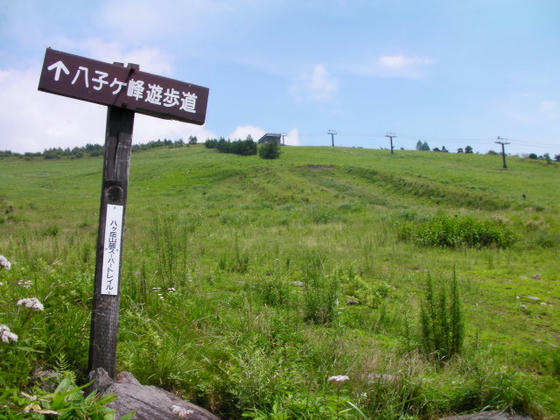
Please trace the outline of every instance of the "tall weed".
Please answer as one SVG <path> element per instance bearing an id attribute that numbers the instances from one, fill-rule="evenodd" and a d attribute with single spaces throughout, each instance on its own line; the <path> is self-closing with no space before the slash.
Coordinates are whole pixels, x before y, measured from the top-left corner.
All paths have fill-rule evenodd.
<path id="1" fill-rule="evenodd" d="M 423 351 L 429 356 L 440 362 L 448 360 L 454 355 L 461 352 L 464 339 L 464 322 L 456 275 L 454 271 L 451 283 L 447 285 L 440 281 L 438 290 L 434 290 L 434 284 L 429 273 L 427 277 L 424 293 L 424 298 L 421 304 L 420 318 L 421 330 L 421 343 Z"/>

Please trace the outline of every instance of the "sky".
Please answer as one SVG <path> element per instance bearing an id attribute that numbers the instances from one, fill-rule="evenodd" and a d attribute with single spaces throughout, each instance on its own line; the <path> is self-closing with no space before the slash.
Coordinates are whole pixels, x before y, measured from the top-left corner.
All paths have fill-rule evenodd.
<path id="1" fill-rule="evenodd" d="M 265 132 L 286 133 L 286 144 L 310 146 L 331 145 L 329 130 L 336 130 L 335 145 L 344 147 L 389 148 L 388 132 L 394 133 L 395 148 L 414 149 L 418 140 L 454 151 L 469 144 L 477 152 L 500 151 L 496 137 L 507 138 L 506 152 L 513 154 L 560 154 L 560 2 L 556 0 L 370 0 L 176 0 L 63 1 L 45 0 L 0 0 L 0 150 L 35 152 L 54 147 L 71 147 L 104 142 L 107 107 L 38 91 L 37 87 L 46 47 L 98 60 L 139 64 L 141 70 L 210 88 L 205 125 L 201 126 L 136 114 L 133 138 L 135 144 L 164 138 L 175 140 L 195 135 L 200 141 L 221 136 L 232 138 L 261 137 Z"/>

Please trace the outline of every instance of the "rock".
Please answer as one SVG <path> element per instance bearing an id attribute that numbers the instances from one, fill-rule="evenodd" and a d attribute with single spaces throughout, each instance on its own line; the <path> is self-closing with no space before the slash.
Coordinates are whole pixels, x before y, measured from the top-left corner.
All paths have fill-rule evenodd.
<path id="1" fill-rule="evenodd" d="M 37 384 L 40 388 L 47 392 L 51 393 L 55 391 L 58 382 L 60 378 L 56 371 L 49 369 L 42 369 L 38 367 L 33 371 L 32 378 L 33 382 Z"/>
<path id="2" fill-rule="evenodd" d="M 539 280 L 542 279 L 542 275 L 540 274 L 536 274 L 531 276 L 534 280 L 535 279 Z"/>
<path id="3" fill-rule="evenodd" d="M 219 420 L 219 418 L 204 409 L 183 400 L 174 394 L 154 386 L 141 385 L 137 379 L 129 372 L 120 372 L 113 381 L 104 369 L 99 368 L 89 373 L 89 379 L 94 383 L 88 388 L 88 392 L 96 390 L 101 394 L 116 394 L 119 398 L 107 405 L 117 411 L 117 419 L 133 411 L 137 412 L 133 419 L 140 420 L 176 420 L 180 418 L 187 418 L 191 420 Z M 180 412 L 188 414 L 184 417 L 180 416 Z"/>
<path id="4" fill-rule="evenodd" d="M 348 305 L 358 305 L 361 303 L 355 300 L 349 300 L 345 303 Z"/>
<path id="5" fill-rule="evenodd" d="M 530 300 L 536 301 L 540 301 L 541 300 L 540 298 L 535 296 L 527 295 L 526 298 Z"/>
<path id="6" fill-rule="evenodd" d="M 531 417 L 526 416 L 522 415 L 511 414 L 495 411 L 490 412 L 486 412 L 474 414 L 454 416 L 445 417 L 439 420 L 532 420 Z"/>
<path id="7" fill-rule="evenodd" d="M 300 281 L 292 281 L 291 284 L 298 287 L 303 287 L 304 285 L 304 283 Z"/>

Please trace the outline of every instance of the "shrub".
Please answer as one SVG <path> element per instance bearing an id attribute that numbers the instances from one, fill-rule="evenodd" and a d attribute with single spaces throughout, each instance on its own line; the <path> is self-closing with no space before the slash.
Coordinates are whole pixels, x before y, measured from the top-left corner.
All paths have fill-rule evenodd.
<path id="1" fill-rule="evenodd" d="M 280 152 L 280 148 L 277 142 L 267 142 L 263 144 L 262 144 L 259 149 L 259 156 L 264 159 L 275 159 L 279 158 Z"/>
<path id="2" fill-rule="evenodd" d="M 452 248 L 461 247 L 468 247 L 479 248 L 488 247 L 507 248 L 514 244 L 517 240 L 517 235 L 502 222 L 500 221 L 487 220 L 482 222 L 471 217 L 445 216 L 438 216 L 427 221 L 417 226 L 406 224 L 401 227 L 400 238 L 411 240 L 420 245 L 439 247 L 448 247 Z"/>
<path id="3" fill-rule="evenodd" d="M 439 290 L 435 291 L 431 276 L 428 273 L 420 314 L 422 350 L 428 355 L 441 362 L 450 359 L 453 355 L 461 352 L 464 336 L 464 323 L 456 275 L 454 271 L 451 284 L 448 286 L 439 281 Z"/>

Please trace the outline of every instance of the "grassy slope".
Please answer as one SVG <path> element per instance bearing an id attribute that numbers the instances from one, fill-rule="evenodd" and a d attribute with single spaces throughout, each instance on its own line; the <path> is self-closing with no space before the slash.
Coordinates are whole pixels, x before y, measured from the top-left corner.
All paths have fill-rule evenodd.
<path id="1" fill-rule="evenodd" d="M 392 157 L 385 151 L 331 148 L 285 147 L 279 161 L 219 154 L 198 146 L 182 149 L 161 149 L 133 154 L 127 217 L 119 363 L 145 380 L 175 388 L 226 416 L 253 408 L 269 410 L 276 396 L 302 392 L 325 395 L 325 377 L 339 372 L 362 378 L 373 370 L 398 373 L 410 365 L 424 366 L 412 377 L 424 378 L 425 395 L 437 402 L 442 393 L 461 392 L 460 378 L 472 378 L 468 365 L 482 358 L 512 376 L 519 372 L 534 392 L 535 412 L 556 417 L 560 412 L 559 356 L 560 296 L 558 246 L 560 242 L 560 168 L 556 165 L 510 157 L 508 171 L 501 170 L 500 157 L 412 152 L 398 152 Z M 34 279 L 34 292 L 54 309 L 67 308 L 56 322 L 77 321 L 73 326 L 62 326 L 63 338 L 55 342 L 30 343 L 46 352 L 41 358 L 46 365 L 62 352 L 77 369 L 84 369 L 87 346 L 88 310 L 102 162 L 98 157 L 70 161 L 25 161 L 4 158 L 0 166 L 0 207 L 4 208 L 0 228 L 0 252 L 16 262 L 13 271 L 2 273 L 10 286 L 23 276 Z M 455 266 L 459 278 L 467 325 L 465 359 L 441 371 L 424 361 L 410 362 L 415 337 L 403 333 L 408 318 L 415 332 L 419 298 L 427 272 L 448 280 Z M 501 218 L 522 238 L 511 250 L 455 250 L 421 248 L 397 239 L 401 221 L 419 221 L 439 213 L 471 215 L 481 219 Z M 304 300 L 292 281 L 306 280 L 306 273 L 313 261 L 319 261 L 316 275 L 340 277 L 340 306 L 336 325 L 318 326 L 303 322 Z M 344 301 L 358 294 L 352 284 L 357 276 L 374 287 L 387 287 L 389 292 L 377 308 L 344 305 Z M 434 415 L 448 409 L 459 410 L 460 403 L 427 403 L 418 415 Z M 267 365 L 276 358 L 286 363 L 279 370 L 293 379 L 264 379 L 279 374 Z M 179 292 L 158 297 L 151 287 L 177 287 Z M 368 388 L 364 384 L 351 385 L 351 398 Z M 281 351 L 266 346 L 279 336 Z M 15 288 L 4 295 L 14 300 L 22 291 Z M 1 304 L 6 318 L 14 317 L 5 301 Z M 538 297 L 548 305 L 525 298 L 529 295 Z M 66 282 L 78 291 L 61 290 Z M 270 276 L 278 282 L 269 290 Z M 371 397 L 361 405 L 372 407 Z M 49 330 L 48 320 L 39 325 Z M 164 264 L 169 253 L 173 262 Z M 536 246 L 546 240 L 549 247 Z M 306 353 L 303 361 L 295 355 Z"/>

